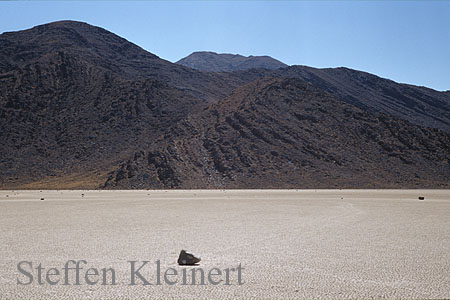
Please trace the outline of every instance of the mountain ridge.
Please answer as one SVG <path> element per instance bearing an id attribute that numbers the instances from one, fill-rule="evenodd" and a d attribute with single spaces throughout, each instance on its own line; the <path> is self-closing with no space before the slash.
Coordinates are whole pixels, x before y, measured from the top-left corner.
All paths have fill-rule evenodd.
<path id="1" fill-rule="evenodd" d="M 232 72 L 251 81 L 267 76 L 290 78 L 297 78 L 310 83 L 344 101 L 370 111 L 388 113 L 421 126 L 437 128 L 450 133 L 450 93 L 440 92 L 429 88 L 400 83 L 365 72 L 342 67 L 338 68 L 327 68 L 319 69 L 311 67 L 294 65 L 278 70 L 270 70 L 256 69 Z"/>
<path id="2" fill-rule="evenodd" d="M 110 174 L 105 184 L 105 188 L 146 188 L 151 185 L 160 188 L 286 188 L 349 188 L 357 186 L 361 188 L 388 188 L 401 186 L 418 187 L 448 187 L 448 158 L 450 154 L 450 136 L 438 130 L 425 129 L 387 115 L 370 113 L 345 103 L 301 80 L 266 77 L 243 86 L 226 98 L 197 114 L 189 116 L 148 149 L 140 150 Z"/>
<path id="3" fill-rule="evenodd" d="M 349 69 L 317 69 L 304 66 L 292 66 L 279 69 L 251 69 L 229 72 L 206 72 L 171 63 L 104 29 L 80 22 L 64 21 L 37 26 L 29 30 L 0 34 L 0 188 L 143 188 L 295 187 L 332 186 L 359 187 L 448 187 L 448 150 L 450 93 L 401 84 L 369 74 Z M 352 158 L 358 163 L 353 166 L 347 161 Z"/>
<path id="4" fill-rule="evenodd" d="M 276 69 L 289 66 L 269 56 L 255 56 L 251 55 L 246 57 L 239 54 L 219 53 L 208 51 L 198 51 L 192 53 L 186 57 L 179 60 L 175 63 L 198 70 L 212 72 L 228 72 L 242 70 L 246 70 L 254 68 L 270 69 Z"/>
<path id="5" fill-rule="evenodd" d="M 45 55 L 55 55 L 61 52 L 83 59 L 89 63 L 113 73 L 128 80 L 151 79 L 166 82 L 174 87 L 186 90 L 194 96 L 206 101 L 214 101 L 227 95 L 234 88 L 241 84 L 240 80 L 236 85 L 222 84 L 228 80 L 227 75 L 209 74 L 169 62 L 118 36 L 102 28 L 90 25 L 86 23 L 74 21 L 60 21 L 36 26 L 30 29 L 0 34 L 0 72 L 5 73 L 34 63 Z"/>

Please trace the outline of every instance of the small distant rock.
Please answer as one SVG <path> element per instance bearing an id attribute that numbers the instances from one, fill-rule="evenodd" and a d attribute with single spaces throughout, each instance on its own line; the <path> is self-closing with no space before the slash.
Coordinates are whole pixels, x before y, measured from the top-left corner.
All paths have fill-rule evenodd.
<path id="1" fill-rule="evenodd" d="M 425 200 L 425 197 L 423 196 L 419 196 L 418 199 L 421 200 Z"/>
<path id="2" fill-rule="evenodd" d="M 41 201 L 45 200 L 43 199 L 45 198 L 40 198 Z"/>

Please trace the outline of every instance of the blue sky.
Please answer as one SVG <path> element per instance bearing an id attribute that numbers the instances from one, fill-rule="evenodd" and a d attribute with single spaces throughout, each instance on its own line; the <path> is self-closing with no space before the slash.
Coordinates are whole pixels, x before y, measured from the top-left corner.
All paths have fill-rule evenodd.
<path id="1" fill-rule="evenodd" d="M 34 1 L 20 2 L 3 0 L 0 4 L 0 32 L 20 30 L 58 20 L 77 20 L 100 26 L 121 36 L 164 59 L 175 61 L 195 51 L 206 50 L 247 55 L 270 55 L 288 64 L 307 65 L 317 67 L 334 67 L 343 66 L 365 71 L 400 82 L 426 86 L 439 90 L 450 90 L 450 1 L 256 1 L 196 1 L 169 1 L 165 2 L 153 1 L 50 1 L 46 2 Z"/>

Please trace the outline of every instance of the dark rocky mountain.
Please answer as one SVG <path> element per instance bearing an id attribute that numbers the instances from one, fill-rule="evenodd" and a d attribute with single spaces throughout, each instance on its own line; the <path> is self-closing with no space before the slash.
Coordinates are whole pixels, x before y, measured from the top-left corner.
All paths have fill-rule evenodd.
<path id="1" fill-rule="evenodd" d="M 60 21 L 35 27 L 31 29 L 17 32 L 7 32 L 0 35 L 0 73 L 7 73 L 33 65 L 49 57 L 61 54 L 112 73 L 129 80 L 150 79 L 168 83 L 172 86 L 183 90 L 203 100 L 216 100 L 229 94 L 233 88 L 243 83 L 239 81 L 233 85 L 233 79 L 228 80 L 229 76 L 211 73 L 200 72 L 162 59 L 151 53 L 104 29 L 81 22 L 69 21 Z"/>
<path id="2" fill-rule="evenodd" d="M 391 80 L 382 78 L 368 73 L 345 68 L 318 69 L 301 66 L 289 68 L 284 76 L 301 78 L 330 93 L 346 102 L 367 110 L 372 111 L 387 113 L 409 121 L 415 124 L 428 127 L 438 128 L 450 133 L 450 95 L 427 88 L 404 84 L 399 84 Z"/>
<path id="3" fill-rule="evenodd" d="M 387 187 L 449 187 L 450 135 L 438 130 L 420 127 L 384 114 L 371 113 L 341 101 L 318 89 L 297 79 L 264 78 L 241 87 L 229 97 L 199 113 L 188 117 L 155 143 L 150 148 L 135 152 L 132 157 L 111 174 L 104 187 L 112 188 L 145 188 L 149 187 L 168 188 L 315 188 L 344 187 L 374 188 Z"/>
<path id="4" fill-rule="evenodd" d="M 151 143 L 152 139 L 163 133 L 166 128 L 184 117 L 194 107 L 198 106 L 198 99 L 181 90 L 151 79 L 131 81 L 119 77 L 106 71 L 61 53 L 57 54 L 30 66 L 9 73 L 0 79 L 2 90 L 0 97 L 1 166 L 0 177 L 1 181 L 17 178 L 21 180 L 54 176 L 61 176 L 76 172 L 84 172 L 96 168 L 104 171 L 110 164 L 132 149 Z"/>
<path id="5" fill-rule="evenodd" d="M 0 188 L 153 188 L 172 187 L 181 188 L 248 187 L 445 187 L 449 185 L 449 94 L 420 87 L 400 84 L 365 73 L 347 69 L 319 69 L 297 66 L 274 70 L 258 69 L 230 72 L 205 72 L 168 62 L 103 29 L 79 22 L 63 21 L 0 35 Z"/>
<path id="6" fill-rule="evenodd" d="M 246 57 L 238 54 L 220 54 L 214 52 L 202 51 L 198 52 L 195 52 L 175 63 L 199 70 L 213 72 L 229 72 L 241 70 L 245 70 L 257 68 L 262 69 L 269 69 L 269 70 L 287 67 L 287 65 L 269 56 L 250 56 Z"/>
<path id="7" fill-rule="evenodd" d="M 320 69 L 304 66 L 293 66 L 277 70 L 265 70 L 257 69 L 232 73 L 245 81 L 250 81 L 266 76 L 292 78 L 298 78 L 315 86 L 346 102 L 372 112 L 381 112 L 390 114 L 418 125 L 440 129 L 450 133 L 450 92 L 440 92 L 424 87 L 402 84 L 364 72 L 345 68 L 330 68 Z"/>
<path id="8" fill-rule="evenodd" d="M 45 178 L 65 178 L 74 173 L 94 172 L 93 181 L 98 185 L 109 166 L 134 149 L 152 141 L 169 126 L 208 103 L 229 94 L 233 86 L 222 82 L 234 82 L 212 74 L 207 74 L 165 61 L 150 53 L 103 29 L 79 22 L 63 21 L 35 27 L 29 30 L 0 34 L 0 134 L 2 142 L 0 149 L 0 184 L 7 186 Z"/>

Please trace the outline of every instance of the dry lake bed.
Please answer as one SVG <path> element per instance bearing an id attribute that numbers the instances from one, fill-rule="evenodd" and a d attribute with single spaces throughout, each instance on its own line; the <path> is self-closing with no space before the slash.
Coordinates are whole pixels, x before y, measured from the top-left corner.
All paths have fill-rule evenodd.
<path id="1" fill-rule="evenodd" d="M 273 299 L 372 299 L 435 299 L 450 298 L 450 190 L 243 190 L 115 191 L 53 191 L 0 191 L 0 299 Z M 196 268 L 177 266 L 177 260 L 180 249 L 191 251 L 203 259 Z M 193 269 L 198 281 L 204 272 L 205 284 L 183 284 L 183 273 L 191 274 Z M 132 272 L 130 260 L 135 266 L 141 277 Z M 237 268 L 241 265 L 241 283 L 237 277 Z M 76 286 L 77 261 L 80 284 Z M 224 274 L 228 268 L 228 285 Z M 134 274 L 135 284 L 130 283 Z"/>

